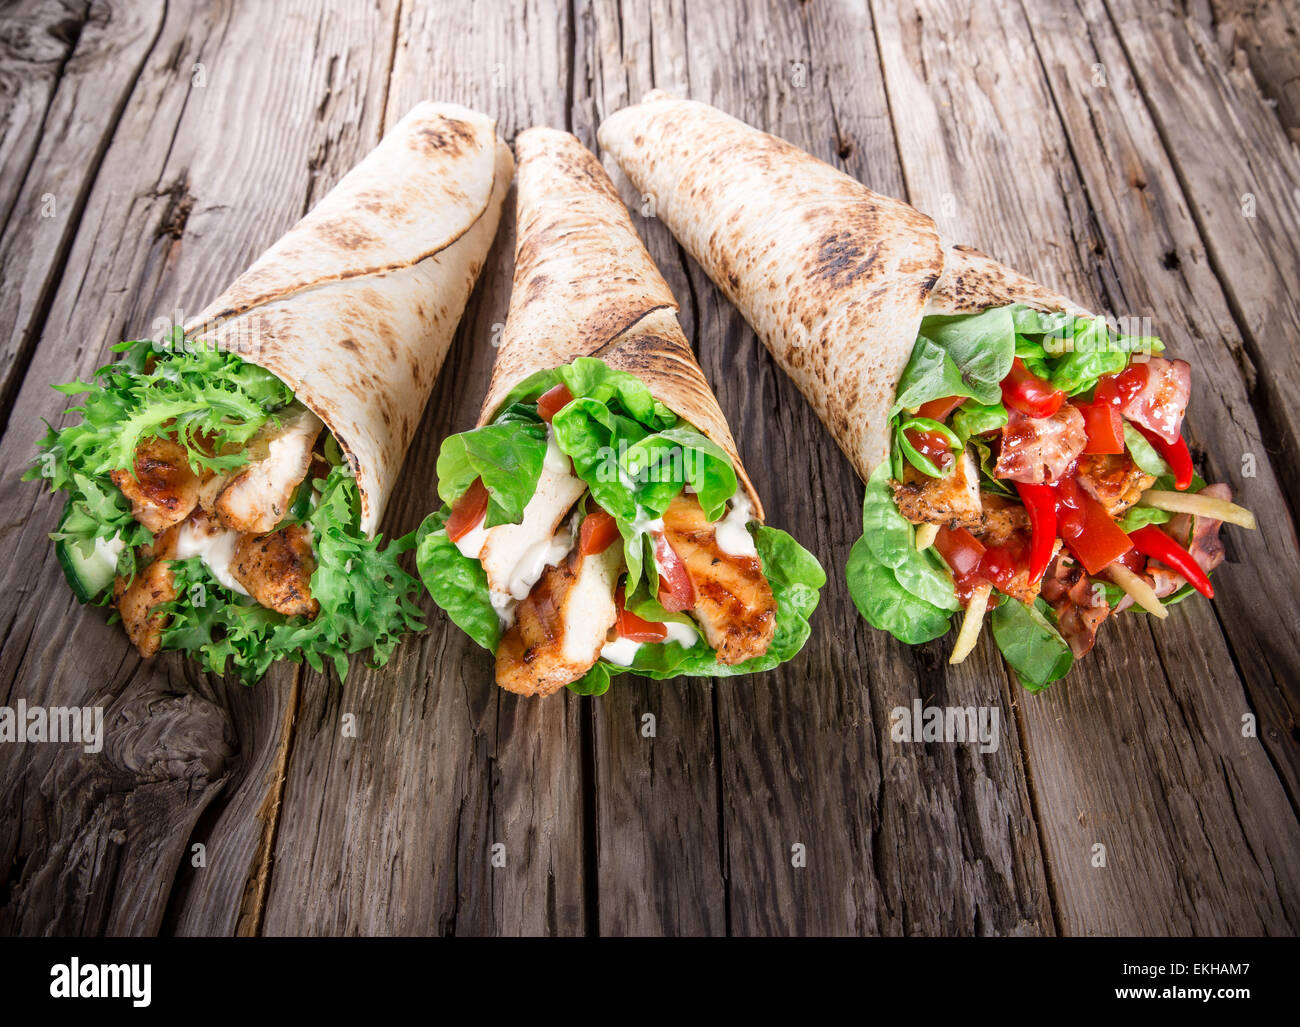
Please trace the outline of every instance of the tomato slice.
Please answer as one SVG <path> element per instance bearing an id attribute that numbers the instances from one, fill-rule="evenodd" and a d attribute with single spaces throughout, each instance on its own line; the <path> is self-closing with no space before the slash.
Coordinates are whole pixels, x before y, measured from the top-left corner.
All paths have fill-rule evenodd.
<path id="1" fill-rule="evenodd" d="M 545 392 L 537 401 L 537 411 L 540 418 L 545 422 L 550 423 L 554 415 L 574 399 L 567 386 L 562 383 Z"/>
<path id="2" fill-rule="evenodd" d="M 977 572 L 987 548 L 966 529 L 961 527 L 953 528 L 943 527 L 937 532 L 935 545 L 944 560 L 957 577 L 969 577 Z"/>
<path id="3" fill-rule="evenodd" d="M 1083 416 L 1087 441 L 1082 453 L 1089 454 L 1122 454 L 1125 450 L 1123 418 L 1117 406 L 1103 398 L 1090 403 L 1075 404 Z"/>
<path id="4" fill-rule="evenodd" d="M 667 637 L 667 627 L 664 623 L 647 621 L 626 609 L 624 590 L 621 585 L 616 592 L 616 605 L 618 612 L 616 624 L 616 634 L 639 643 L 663 642 Z"/>
<path id="5" fill-rule="evenodd" d="M 659 534 L 656 541 L 655 553 L 659 571 L 658 600 L 665 610 L 672 612 L 681 612 L 693 608 L 695 604 L 694 590 L 684 564 L 663 535 Z"/>
<path id="6" fill-rule="evenodd" d="M 617 525 L 613 517 L 603 509 L 597 507 L 587 513 L 582 522 L 580 531 L 579 552 L 583 557 L 604 552 L 619 536 Z"/>
<path id="7" fill-rule="evenodd" d="M 958 407 L 964 402 L 964 397 L 954 396 L 931 400 L 921 405 L 916 412 L 916 417 L 927 418 L 942 422 Z"/>
<path id="8" fill-rule="evenodd" d="M 455 504 L 446 523 L 446 530 L 450 541 L 458 541 L 471 531 L 485 516 L 489 498 L 489 494 L 480 477 L 475 479 L 469 488 Z"/>
<path id="9" fill-rule="evenodd" d="M 1104 507 L 1081 488 L 1072 475 L 1066 475 L 1053 485 L 1057 498 L 1057 532 L 1073 554 L 1090 574 L 1097 574 L 1133 548 L 1133 542 L 1108 515 Z"/>
<path id="10" fill-rule="evenodd" d="M 1037 418 L 1051 417 L 1059 410 L 1066 397 L 1065 391 L 1053 388 L 1049 382 L 1031 373 L 1018 356 L 1013 362 L 1011 372 L 1000 383 L 1004 404 L 1030 417 Z"/>

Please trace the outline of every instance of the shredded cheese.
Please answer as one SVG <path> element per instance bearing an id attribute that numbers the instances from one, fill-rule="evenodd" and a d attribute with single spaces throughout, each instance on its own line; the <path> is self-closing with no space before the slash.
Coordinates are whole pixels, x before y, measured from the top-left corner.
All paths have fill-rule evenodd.
<path id="1" fill-rule="evenodd" d="M 1152 489 L 1145 492 L 1138 503 L 1142 506 L 1177 513 L 1185 513 L 1233 524 L 1253 531 L 1257 526 L 1255 517 L 1250 510 L 1229 502 L 1204 495 Z"/>
<path id="2" fill-rule="evenodd" d="M 936 524 L 925 523 L 917 526 L 915 536 L 915 546 L 918 551 L 923 551 L 929 548 L 933 543 L 937 535 L 940 526 Z"/>
<path id="3" fill-rule="evenodd" d="M 975 590 L 968 604 L 949 662 L 954 665 L 963 662 L 976 646 L 992 589 L 986 584 Z"/>
<path id="4" fill-rule="evenodd" d="M 1160 602 L 1153 589 L 1139 576 L 1120 563 L 1114 562 L 1105 571 L 1106 575 L 1132 598 L 1136 605 L 1159 619 L 1168 618 L 1168 611 Z"/>

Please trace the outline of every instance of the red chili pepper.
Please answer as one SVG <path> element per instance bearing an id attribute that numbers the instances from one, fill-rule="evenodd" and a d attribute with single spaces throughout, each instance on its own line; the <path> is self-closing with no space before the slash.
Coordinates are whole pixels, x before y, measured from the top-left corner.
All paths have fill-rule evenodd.
<path id="1" fill-rule="evenodd" d="M 1066 392 L 1056 389 L 1047 381 L 1034 375 L 1019 357 L 1013 359 L 1012 369 L 1000 384 L 1004 404 L 1030 417 L 1037 418 L 1051 418 L 1060 408 L 1066 397 Z"/>
<path id="2" fill-rule="evenodd" d="M 1148 525 L 1133 532 L 1129 536 L 1137 550 L 1148 557 L 1160 561 L 1181 575 L 1199 592 L 1209 598 L 1213 598 L 1214 591 L 1207 575 L 1189 551 L 1155 525 Z"/>
<path id="3" fill-rule="evenodd" d="M 1169 443 L 1159 435 L 1139 424 L 1133 426 L 1141 433 L 1170 467 L 1174 474 L 1174 483 L 1177 490 L 1185 490 L 1191 485 L 1194 472 L 1192 459 L 1185 439 L 1180 437 L 1176 443 Z"/>
<path id="4" fill-rule="evenodd" d="M 1016 482 L 1017 490 L 1029 516 L 1031 527 L 1031 541 L 1028 577 L 1031 582 L 1041 579 L 1051 560 L 1057 533 L 1056 495 L 1049 485 Z"/>

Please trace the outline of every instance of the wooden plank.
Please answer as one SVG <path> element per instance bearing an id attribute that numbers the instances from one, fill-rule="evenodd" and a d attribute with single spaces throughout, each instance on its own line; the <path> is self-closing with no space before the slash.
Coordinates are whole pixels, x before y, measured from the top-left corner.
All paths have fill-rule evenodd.
<path id="1" fill-rule="evenodd" d="M 0 55 L 0 324 L 6 327 L 0 338 L 0 427 L 2 431 L 58 282 L 60 273 L 105 147 L 161 27 L 165 5 L 159 2 L 71 7 L 45 0 L 24 0 L 0 13 L 0 36 L 6 43 Z"/>
<path id="2" fill-rule="evenodd" d="M 727 881 L 719 819 L 718 767 L 715 750 L 715 689 L 708 679 L 688 678 L 656 682 L 627 675 L 616 678 L 610 691 L 592 704 L 599 931 L 602 935 L 720 935 L 727 930 Z M 572 100 L 573 132 L 596 151 L 595 131 L 604 115 L 633 102 L 654 86 L 687 90 L 685 9 L 678 3 L 603 3 L 581 6 L 575 25 L 575 91 Z M 684 332 L 698 344 L 694 290 L 680 246 L 660 223 L 638 217 L 642 206 L 614 162 L 606 156 L 604 165 L 623 192 L 650 252 L 679 301 Z"/>
<path id="3" fill-rule="evenodd" d="M 376 42 L 381 74 L 391 51 L 391 25 L 378 10 L 301 4 L 280 9 L 287 31 L 265 45 L 265 23 L 252 8 L 172 5 L 162 35 L 144 68 L 107 153 L 38 347 L 0 451 L 0 466 L 11 483 L 29 458 L 40 416 L 55 418 L 63 402 L 47 383 L 87 375 L 104 361 L 107 343 L 152 332 L 154 318 L 199 307 L 303 212 L 313 193 L 313 164 L 335 178 L 349 162 L 329 163 L 332 142 L 375 138 L 381 112 L 360 120 L 369 88 L 359 72 L 377 63 L 365 51 L 367 36 Z M 65 590 L 45 536 L 55 522 L 58 505 L 31 486 L 6 489 L 1 500 L 12 543 L 40 555 L 41 569 L 8 565 L 0 682 L 10 700 L 68 702 L 95 688 L 112 701 L 109 739 L 127 731 L 124 709 L 140 720 L 138 746 L 173 758 L 111 765 L 112 801 L 70 803 L 48 832 L 32 831 L 51 781 L 72 780 L 82 760 L 67 748 L 23 759 L 6 746 L 0 776 L 7 784 L 1 851 L 13 883 L 5 909 L 6 922 L 25 932 L 40 920 L 80 933 L 153 933 L 164 923 L 179 930 L 224 934 L 256 923 L 256 908 L 245 908 L 245 891 L 255 895 L 280 773 L 273 771 L 293 707 L 296 668 L 278 668 L 253 691 L 199 678 L 175 656 L 140 662 L 118 627 L 106 627 L 103 611 L 79 609 Z M 69 846 L 89 840 L 104 867 L 88 912 L 82 879 L 60 869 Z M 186 885 L 166 910 L 178 864 L 194 842 L 208 847 L 207 867 L 188 867 Z M 304 38 L 314 38 L 325 56 L 312 75 L 293 63 Z M 137 794 L 154 798 L 145 817 L 132 817 L 122 798 Z M 246 126 L 241 146 L 211 131 L 213 124 Z M 325 78 L 330 68 L 348 70 L 351 86 Z M 317 113 L 330 93 L 343 96 L 332 112 Z M 108 843 L 115 836 L 132 840 L 127 849 Z M 202 834 L 190 834 L 203 812 Z M 255 49 L 267 59 L 248 62 Z M 105 682 L 102 667 L 116 668 Z"/>
<path id="4" fill-rule="evenodd" d="M 1014 735 L 1005 731 L 1000 752 L 984 757 L 935 746 L 896 745 L 888 739 L 889 712 L 920 694 L 929 702 L 996 706 L 1011 725 L 1004 675 L 942 675 L 931 652 L 911 653 L 888 644 L 859 621 L 840 577 L 849 547 L 860 533 L 861 484 L 807 405 L 693 261 L 688 263 L 697 348 L 775 525 L 792 530 L 816 553 L 831 574 L 810 642 L 793 664 L 772 673 L 715 684 L 727 926 L 735 934 L 962 933 L 1052 932 L 1051 911 Z M 884 96 L 873 57 L 870 21 L 862 11 L 768 4 L 736 10 L 692 6 L 684 27 L 685 53 L 672 49 L 672 36 L 651 17 L 655 83 L 709 101 L 877 181 L 902 191 Z M 678 765 L 704 756 L 695 741 L 669 766 L 676 790 L 672 809 L 609 829 L 602 818 L 600 835 L 633 842 L 618 852 L 644 853 L 627 868 L 601 861 L 600 916 L 639 930 L 662 920 L 623 899 L 627 889 L 652 880 L 661 894 L 702 893 L 702 903 L 713 903 L 715 890 L 707 822 L 681 828 L 710 796 L 704 768 Z M 616 763 L 621 773 L 597 775 L 599 808 L 624 811 L 637 801 L 639 784 L 661 768 L 660 750 L 633 736 L 629 710 L 618 706 L 606 738 L 598 735 L 597 767 Z M 634 54 L 625 54 L 631 99 L 639 99 L 642 70 Z M 636 845 L 666 828 L 689 831 L 681 842 Z M 662 225 L 645 222 L 652 252 L 663 262 Z M 601 80 L 607 110 L 620 93 L 615 73 Z M 791 866 L 795 844 L 806 846 L 807 868 Z M 643 36 L 624 8 L 623 38 Z M 690 725 L 664 727 L 674 748 Z M 711 911 L 692 927 L 716 930 Z"/>
<path id="5" fill-rule="evenodd" d="M 1238 735 L 1246 699 L 1214 612 L 1206 603 L 1186 603 L 1155 627 L 1136 615 L 1107 626 L 1095 651 L 1047 694 L 1019 702 L 1038 811 L 1062 929 L 1071 933 L 1201 933 L 1287 930 L 1295 917 L 1294 867 L 1281 854 L 1295 849 L 1296 819 L 1262 747 Z M 1143 264 L 1142 248 L 1109 247 L 1115 236 L 1095 234 L 1096 221 L 1117 216 L 1120 207 L 1093 199 L 1096 191 L 1135 189 L 1131 175 L 1117 183 L 1102 166 L 1082 182 L 1061 124 L 1050 112 L 1054 105 L 1029 28 L 1018 11 L 989 7 L 970 12 L 929 0 L 875 13 L 892 108 L 908 116 L 894 119 L 913 202 L 937 216 L 942 231 L 985 249 L 1088 304 L 1126 314 L 1158 312 L 1161 333 L 1176 352 L 1195 334 L 1181 306 L 1187 294 Z M 1143 217 L 1121 222 L 1126 236 L 1186 237 L 1186 228 L 1154 223 L 1174 205 L 1154 206 Z M 1102 145 L 1122 154 L 1126 135 L 1122 116 L 1113 129 L 1101 119 L 1117 112 L 1094 103 Z M 1250 421 L 1246 405 L 1224 388 L 1234 420 Z M 1092 866 L 1092 845 L 1106 845 L 1108 867 Z M 1148 183 L 1162 154 L 1146 151 L 1143 170 Z M 1196 355 L 1231 366 L 1228 352 L 1213 358 L 1209 339 Z M 1085 47 L 1087 27 L 1075 22 L 1070 29 Z M 979 46 L 981 39 L 1000 39 L 999 47 Z M 1228 565 L 1220 575 L 1228 581 L 1237 569 Z M 1092 69 L 1071 64 L 1076 77 Z M 1230 466 L 1227 454 L 1212 462 Z"/>
<path id="6" fill-rule="evenodd" d="M 311 673 L 306 676 L 276 849 L 264 930 L 268 933 L 572 934 L 586 931 L 580 704 L 573 696 L 538 703 L 502 693 L 493 684 L 492 661 L 427 601 L 429 632 L 404 644 L 394 662 L 377 674 L 355 665 L 344 685 Z M 535 121 L 563 124 L 564 84 L 568 77 L 567 8 L 536 2 L 510 14 L 504 26 L 485 22 L 469 9 L 403 4 L 385 116 L 388 125 L 424 97 L 454 100 L 495 114 L 506 138 Z M 513 258 L 513 207 L 508 204 L 500 233 L 403 470 L 402 484 L 386 519 L 389 536 L 412 530 L 437 503 L 434 464 L 441 439 L 473 424 L 491 371 L 494 328 L 505 320 Z M 360 737 L 341 737 L 343 713 L 355 715 Z M 493 866 L 493 845 L 503 845 L 504 866 Z"/>
<path id="7" fill-rule="evenodd" d="M 1288 461 L 1274 465 L 1239 369 L 1252 365 L 1173 169 L 1100 0 L 1028 11 L 1034 37 L 1057 109 L 1069 135 L 1072 154 L 1094 211 L 1107 294 L 1116 308 L 1149 314 L 1156 332 L 1167 331 L 1196 368 L 1188 436 L 1207 476 L 1232 483 L 1239 501 L 1256 512 L 1261 527 L 1256 532 L 1226 531 L 1230 561 L 1243 572 L 1220 577 L 1213 611 L 1228 640 L 1250 709 L 1258 716 L 1258 734 L 1295 807 L 1300 791 L 1300 745 L 1294 732 L 1300 700 L 1300 658 L 1289 641 L 1299 612 L 1291 585 L 1300 575 L 1294 530 L 1281 483 Z M 1093 86 L 1093 75 L 1079 76 L 1079 67 L 1105 67 L 1105 87 Z M 1120 275 L 1111 267 L 1116 258 L 1127 273 Z"/>
<path id="8" fill-rule="evenodd" d="M 1286 341 L 1300 335 L 1300 302 L 1295 269 L 1300 266 L 1300 244 L 1294 227 L 1300 222 L 1300 154 L 1279 123 L 1277 112 L 1258 89 L 1248 67 L 1224 61 L 1208 28 L 1172 2 L 1145 3 L 1117 0 L 1106 5 L 1134 77 L 1173 164 L 1204 243 L 1207 256 L 1223 286 L 1255 371 L 1249 383 L 1262 425 L 1281 469 L 1281 480 L 1293 512 L 1300 511 L 1300 352 Z"/>
<path id="9" fill-rule="evenodd" d="M 1209 0 L 1191 6 L 1188 13 L 1204 26 L 1218 41 L 1225 66 L 1237 64 L 1244 60 L 1267 103 L 1275 108 L 1278 120 L 1293 142 L 1300 143 L 1300 14 L 1295 5 L 1284 0 Z"/>

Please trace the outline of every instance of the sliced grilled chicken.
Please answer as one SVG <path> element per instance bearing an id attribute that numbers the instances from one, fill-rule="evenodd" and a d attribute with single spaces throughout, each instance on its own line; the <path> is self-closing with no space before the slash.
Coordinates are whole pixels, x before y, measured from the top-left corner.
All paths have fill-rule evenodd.
<path id="1" fill-rule="evenodd" d="M 1142 472 L 1127 453 L 1119 454 L 1085 454 L 1079 458 L 1077 478 L 1083 489 L 1100 502 L 1112 518 L 1118 519 L 1141 498 L 1142 493 L 1155 484 L 1155 476 Z"/>
<path id="2" fill-rule="evenodd" d="M 703 628 L 706 639 L 722 664 L 734 665 L 765 653 L 774 637 L 776 626 L 776 603 L 758 557 L 733 556 L 720 549 L 716 541 L 715 526 L 708 521 L 695 496 L 683 493 L 675 498 L 663 515 L 665 538 L 685 566 L 695 593 L 696 605 L 690 612 Z"/>
<path id="3" fill-rule="evenodd" d="M 902 515 L 914 524 L 929 523 L 970 527 L 979 523 L 981 516 L 981 495 L 979 487 L 979 470 L 968 447 L 956 462 L 954 469 L 945 478 L 932 478 L 917 470 L 908 463 L 905 467 L 903 481 L 891 483 L 897 505 Z"/>
<path id="4" fill-rule="evenodd" d="M 545 564 L 527 558 L 540 555 L 548 546 L 560 523 L 587 489 L 585 483 L 567 470 L 544 466 L 538 480 L 536 491 L 525 507 L 523 518 L 518 525 L 500 525 L 487 529 L 486 538 L 478 555 L 487 577 L 490 591 L 500 600 L 522 600 L 529 595 Z"/>
<path id="5" fill-rule="evenodd" d="M 319 612 L 319 603 L 311 596 L 310 579 L 316 565 L 311 543 L 310 531 L 301 525 L 294 524 L 275 532 L 259 535 L 243 534 L 236 545 L 232 567 L 234 577 L 260 605 L 288 616 L 300 615 L 312 618 Z"/>
<path id="6" fill-rule="evenodd" d="M 114 584 L 114 601 L 128 636 L 142 657 L 149 658 L 157 652 L 161 643 L 161 633 L 167 622 L 167 615 L 156 608 L 160 605 L 177 599 L 174 578 L 168 559 L 159 558 L 137 573 L 129 585 L 126 578 L 118 575 Z"/>
<path id="7" fill-rule="evenodd" d="M 496 681 L 505 690 L 526 695 L 548 695 L 583 676 L 596 661 L 617 616 L 614 597 L 615 586 L 622 567 L 622 548 L 615 543 L 599 554 L 582 557 L 576 549 L 559 565 L 548 567 L 529 593 L 516 607 L 514 622 L 499 641 L 496 659 Z"/>
<path id="8" fill-rule="evenodd" d="M 244 533 L 261 534 L 269 532 L 284 518 L 296 490 L 306 476 L 311 463 L 313 446 L 323 427 L 321 420 L 307 408 L 290 409 L 282 414 L 279 427 L 258 434 L 249 444 L 250 463 L 239 468 L 232 475 L 218 477 L 204 483 L 203 494 L 206 508 L 211 510 L 225 527 Z"/>
<path id="9" fill-rule="evenodd" d="M 111 471 L 110 478 L 132 505 L 132 512 L 137 521 L 156 534 L 184 520 L 198 503 L 199 479 L 189 465 L 186 449 L 169 438 L 152 438 L 137 446 L 133 474 L 123 470 Z"/>

